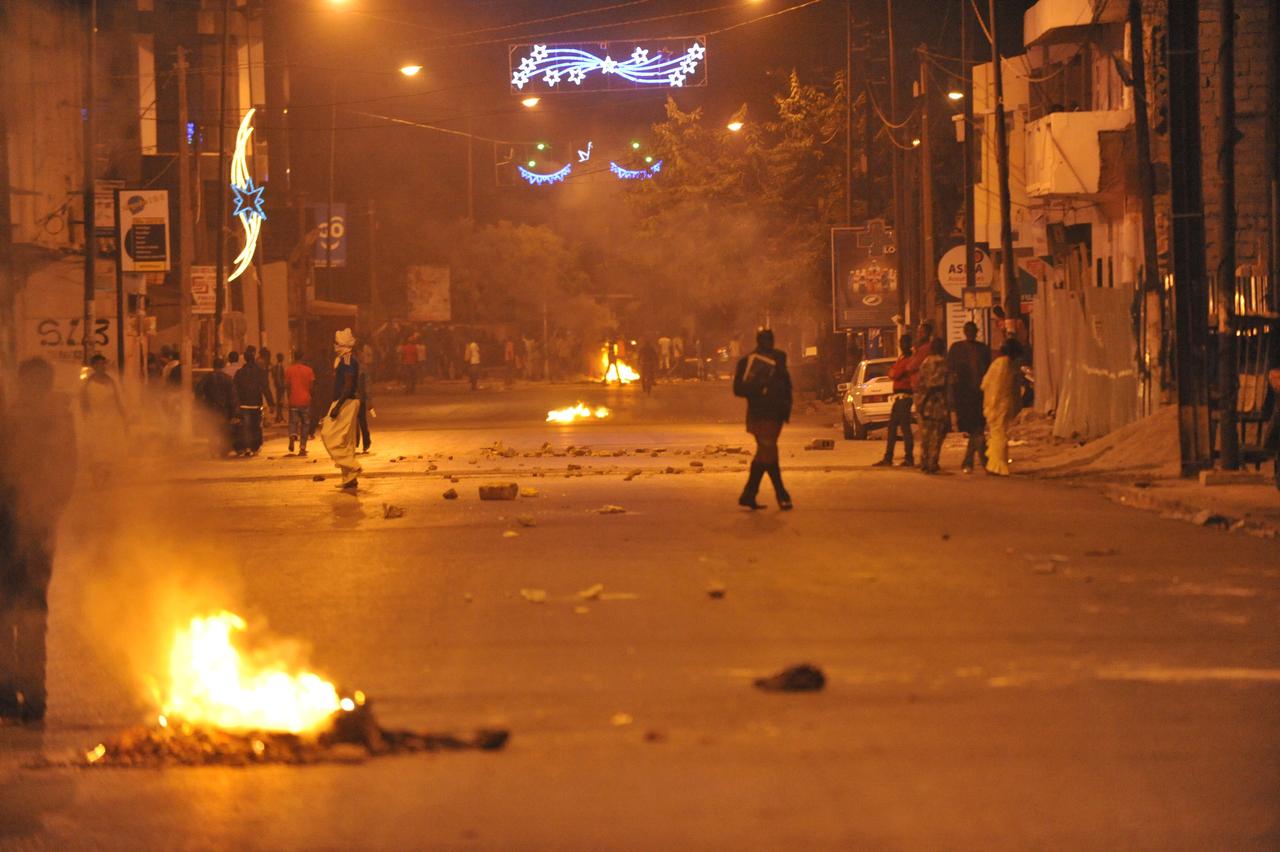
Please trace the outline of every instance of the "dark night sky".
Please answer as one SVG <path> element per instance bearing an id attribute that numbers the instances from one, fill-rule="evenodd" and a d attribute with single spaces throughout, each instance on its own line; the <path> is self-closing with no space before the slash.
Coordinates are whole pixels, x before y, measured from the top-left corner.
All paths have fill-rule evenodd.
<path id="1" fill-rule="evenodd" d="M 294 21 L 290 60 L 295 66 L 292 119 L 297 132 L 294 159 L 296 184 L 313 195 L 323 191 L 327 161 L 329 103 L 339 101 L 337 197 L 353 200 L 375 197 L 382 212 L 384 240 L 406 240 L 420 221 L 456 219 L 464 211 L 464 143 L 457 138 L 425 130 L 392 126 L 353 111 L 373 112 L 462 130 L 470 113 L 476 135 L 503 139 L 552 142 L 556 157 L 573 158 L 572 148 L 592 138 L 598 150 L 622 149 L 630 139 L 646 139 L 649 125 L 662 117 L 667 90 L 547 95 L 535 110 L 526 110 L 509 90 L 507 44 L 532 40 L 573 41 L 700 35 L 795 5 L 799 0 L 481 0 L 346 0 L 345 12 L 332 9 L 328 0 L 304 0 Z M 681 108 L 703 107 L 709 120 L 724 121 L 744 102 L 752 119 L 768 117 L 771 95 L 793 67 L 806 79 L 829 81 L 843 62 L 846 5 L 840 0 L 824 0 L 812 6 L 708 37 L 709 86 L 673 92 Z M 905 93 L 916 68 L 911 50 L 922 41 L 943 53 L 957 54 L 960 0 L 894 0 L 900 68 Z M 475 156 L 478 218 L 538 221 L 552 217 L 545 193 L 494 186 L 492 146 L 476 145 Z M 1004 35 L 1013 47 L 1018 43 L 1024 0 L 1000 3 Z M 877 0 L 854 0 L 855 19 L 865 16 L 873 33 L 884 33 L 885 5 Z M 498 29 L 506 25 L 626 3 L 614 10 Z M 425 66 L 417 78 L 404 78 L 395 69 L 411 60 Z M 873 73 L 883 74 L 884 40 L 872 47 Z M 648 23 L 636 19 L 680 15 Z"/>

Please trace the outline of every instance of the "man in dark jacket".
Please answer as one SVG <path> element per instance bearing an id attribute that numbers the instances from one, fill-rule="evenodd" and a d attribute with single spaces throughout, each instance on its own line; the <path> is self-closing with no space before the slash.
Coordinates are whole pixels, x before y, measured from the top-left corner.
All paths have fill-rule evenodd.
<path id="1" fill-rule="evenodd" d="M 245 456 L 254 455 L 259 451 L 263 442 L 262 420 L 264 400 L 268 410 L 274 406 L 274 399 L 271 390 L 267 371 L 259 364 L 254 347 L 246 347 L 244 364 L 234 377 L 234 385 L 239 406 L 240 427 L 236 447 L 237 452 Z"/>
<path id="2" fill-rule="evenodd" d="M 15 404 L 0 417 L 0 533 L 0 723 L 39 723 L 45 716 L 46 631 L 48 612 L 48 591 L 52 573 L 57 523 L 71 495 L 76 478 L 77 446 L 73 419 L 66 400 L 53 391 L 54 371 L 48 362 L 38 357 L 19 364 Z"/>
<path id="3" fill-rule="evenodd" d="M 952 345 L 947 356 L 947 365 L 951 380 L 949 386 L 950 405 L 955 428 L 967 435 L 968 441 L 961 469 L 966 473 L 972 472 L 975 453 L 984 467 L 986 463 L 985 428 L 981 382 L 992 360 L 992 354 L 989 346 L 977 340 L 978 326 L 971 321 L 964 324 L 963 331 L 965 339 Z"/>
<path id="4" fill-rule="evenodd" d="M 755 510 L 763 507 L 755 501 L 763 475 L 767 473 L 772 483 L 781 509 L 788 510 L 794 505 L 782 482 L 779 460 L 778 441 L 783 424 L 789 421 L 792 405 L 792 386 L 786 363 L 786 353 L 774 348 L 774 336 L 771 330 L 763 329 L 757 335 L 757 348 L 739 361 L 736 367 L 734 381 L 734 394 L 747 400 L 746 429 L 757 441 L 757 450 L 752 462 L 748 481 L 739 500 L 739 505 Z"/>
<path id="5" fill-rule="evenodd" d="M 224 458 L 235 440 L 234 432 L 238 415 L 238 403 L 233 379 L 224 371 L 225 363 L 221 357 L 214 357 L 212 365 L 212 372 L 202 378 L 196 390 L 198 398 L 206 409 L 213 424 L 210 436 L 210 451 L 217 458 Z"/>

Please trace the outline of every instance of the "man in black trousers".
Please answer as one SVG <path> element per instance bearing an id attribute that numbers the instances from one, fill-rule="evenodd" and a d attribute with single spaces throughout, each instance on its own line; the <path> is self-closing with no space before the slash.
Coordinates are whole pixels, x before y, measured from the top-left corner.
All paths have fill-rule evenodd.
<path id="1" fill-rule="evenodd" d="M 757 348 L 739 361 L 735 369 L 734 394 L 747 400 L 746 429 L 756 438 L 757 450 L 750 467 L 749 479 L 739 500 L 739 505 L 755 510 L 765 508 L 755 501 L 762 478 L 766 473 L 771 480 L 781 509 L 788 510 L 794 506 L 782 482 L 779 460 L 778 442 L 782 426 L 789 421 L 792 405 L 792 386 L 786 363 L 786 354 L 774 348 L 774 336 L 772 330 L 764 329 L 757 333 Z"/>

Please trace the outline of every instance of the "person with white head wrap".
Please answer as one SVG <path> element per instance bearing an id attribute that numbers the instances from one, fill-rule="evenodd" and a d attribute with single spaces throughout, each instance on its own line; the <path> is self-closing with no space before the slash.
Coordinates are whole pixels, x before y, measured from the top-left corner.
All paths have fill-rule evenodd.
<path id="1" fill-rule="evenodd" d="M 335 384 L 332 404 L 320 427 L 321 438 L 334 463 L 342 473 L 341 489 L 356 490 L 358 476 L 362 469 L 356 458 L 357 451 L 359 400 L 358 396 L 360 365 L 354 354 L 356 339 L 350 328 L 337 331 L 334 338 L 335 362 Z"/>

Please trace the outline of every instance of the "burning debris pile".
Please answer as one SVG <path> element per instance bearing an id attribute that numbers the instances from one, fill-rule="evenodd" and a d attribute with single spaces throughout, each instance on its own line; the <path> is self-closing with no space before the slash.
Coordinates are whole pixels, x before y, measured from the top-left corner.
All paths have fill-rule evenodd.
<path id="1" fill-rule="evenodd" d="M 602 406 L 594 408 L 589 407 L 584 403 L 580 402 L 573 406 L 547 412 L 546 423 L 569 424 L 579 420 L 605 419 L 609 417 L 611 413 L 610 409 Z"/>
<path id="2" fill-rule="evenodd" d="M 245 765 L 265 763 L 297 764 L 360 760 L 367 756 L 394 753 L 465 749 L 497 750 L 506 745 L 508 731 L 483 728 L 465 736 L 384 729 L 378 725 L 366 696 L 359 689 L 343 695 L 333 684 L 313 672 L 291 670 L 278 651 L 241 652 L 232 638 L 247 629 L 243 618 L 226 611 L 196 617 L 176 632 L 170 649 L 168 677 L 156 726 L 141 726 L 100 744 L 83 754 L 84 766 L 155 767 L 182 765 Z"/>

